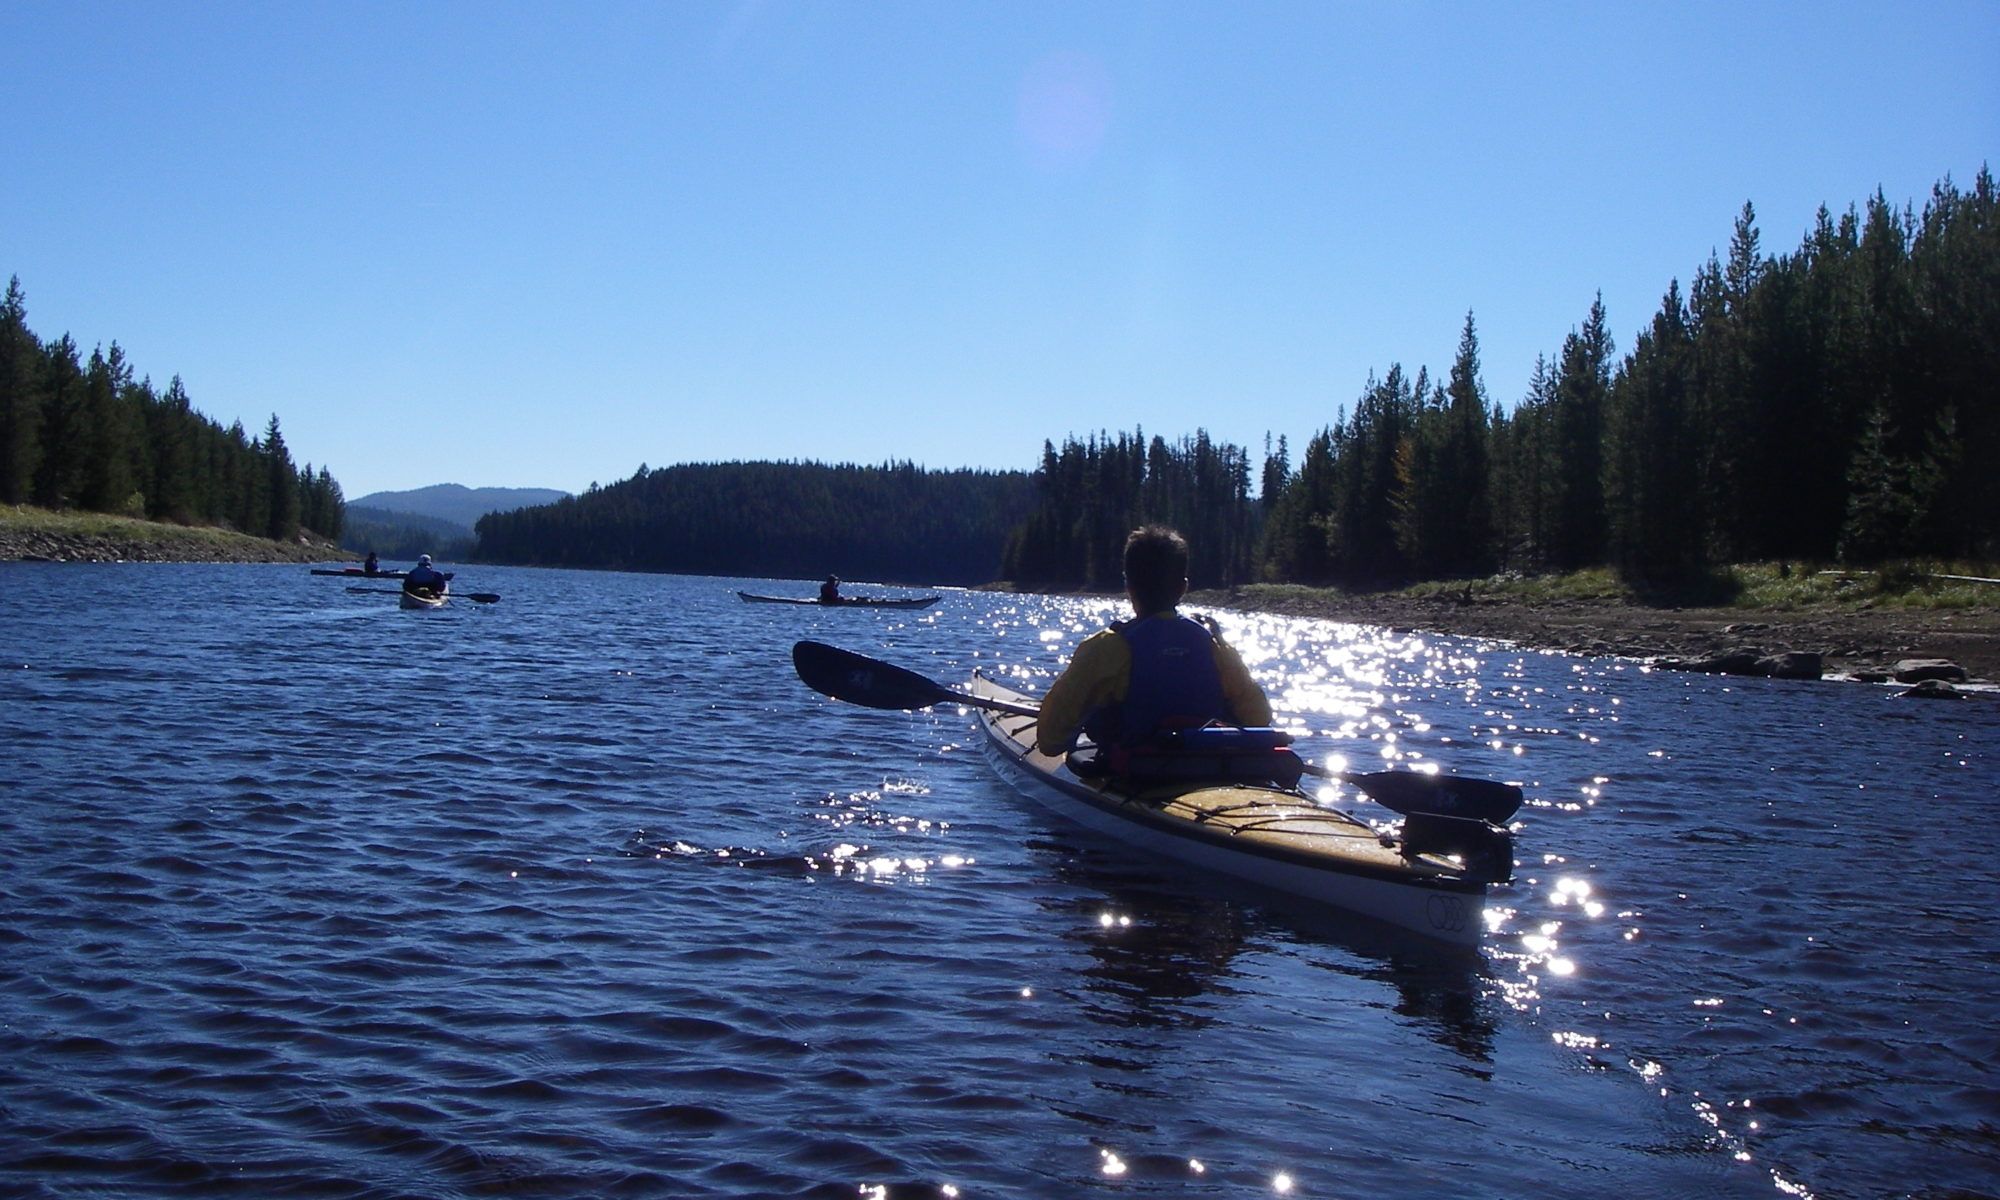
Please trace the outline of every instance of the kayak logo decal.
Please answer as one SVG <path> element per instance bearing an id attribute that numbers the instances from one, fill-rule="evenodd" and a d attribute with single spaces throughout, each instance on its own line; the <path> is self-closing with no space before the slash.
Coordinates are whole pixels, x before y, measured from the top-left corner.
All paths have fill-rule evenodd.
<path id="1" fill-rule="evenodd" d="M 1435 895 L 1427 900 L 1427 917 L 1432 927 L 1437 930 L 1454 932 L 1465 929 L 1468 922 L 1468 905 L 1460 898 L 1455 896 Z"/>

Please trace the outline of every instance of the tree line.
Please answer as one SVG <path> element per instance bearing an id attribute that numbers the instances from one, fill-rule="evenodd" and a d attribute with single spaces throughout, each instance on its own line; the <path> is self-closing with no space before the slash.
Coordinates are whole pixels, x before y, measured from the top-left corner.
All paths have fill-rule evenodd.
<path id="1" fill-rule="evenodd" d="M 1122 544 L 1130 529 L 1149 520 L 1168 523 L 1187 535 L 1191 544 L 1190 581 L 1195 587 L 1226 587 L 1252 580 L 1260 521 L 1258 504 L 1250 497 L 1250 458 L 1241 448 L 1212 442 L 1204 430 L 1173 445 L 1156 436 L 1149 443 L 1140 429 L 1130 434 L 1096 434 L 1081 442 L 1070 436 L 1060 451 L 1048 442 L 1035 478 L 1037 508 L 1007 538 L 1000 567 L 1004 579 L 1049 590 L 1122 591 Z"/>
<path id="2" fill-rule="evenodd" d="M 545 505 L 486 515 L 478 520 L 475 558 L 487 562 L 772 578 L 820 578 L 830 574 L 888 582 L 978 584 L 992 581 L 1008 531 L 1033 500 L 1027 472 L 933 471 L 906 462 L 872 466 L 761 462 L 680 465 L 656 470 L 641 465 L 631 478 Z"/>
<path id="3" fill-rule="evenodd" d="M 1790 560 L 1868 565 L 1890 558 L 2000 558 L 2000 554 L 2000 198 L 1985 168 L 1968 192 L 1942 181 L 1919 213 L 1875 197 L 1837 217 L 1824 209 L 1796 251 L 1767 257 L 1749 204 L 1737 218 L 1726 256 L 1712 254 L 1684 291 L 1676 279 L 1627 354 L 1618 358 L 1600 297 L 1510 410 L 1485 394 L 1472 313 L 1443 378 L 1393 365 L 1293 454 L 1286 438 L 1267 439 L 1261 461 L 1200 431 L 1174 442 L 1138 431 L 1048 442 L 1033 472 L 929 471 L 910 464 L 718 463 L 655 469 L 550 505 L 482 518 L 473 557 L 492 562 L 797 578 L 839 573 L 878 579 L 1116 591 L 1123 534 L 1148 519 L 1179 526 L 1195 545 L 1194 584 L 1216 588 L 1257 580 L 1372 588 L 1509 571 L 1565 571 L 1609 563 L 1636 584 L 1669 587 L 1736 560 Z M 289 537 L 302 527 L 337 539 L 345 506 L 328 471 L 294 470 L 275 417 L 258 440 L 194 413 L 177 378 L 163 395 L 133 374 L 116 344 L 83 360 L 68 336 L 43 345 L 28 332 L 18 279 L 0 308 L 0 500 L 121 512 Z"/>
<path id="4" fill-rule="evenodd" d="M 303 529 L 337 540 L 345 513 L 340 487 L 325 468 L 295 467 L 274 413 L 261 437 L 249 438 L 239 421 L 226 429 L 194 409 L 177 375 L 162 393 L 146 378 L 137 379 L 118 344 L 94 350 L 86 361 L 68 334 L 44 344 L 28 328 L 24 292 L 15 276 L 0 304 L 0 502 L 111 513 L 182 524 L 220 526 L 276 540 L 293 540 Z"/>
<path id="5" fill-rule="evenodd" d="M 1257 501 L 1249 499 L 1245 452 L 1198 437 L 1177 447 L 1120 435 L 1044 447 L 1036 510 L 1007 543 L 1007 577 L 1036 586 L 1115 589 L 1117 539 L 1146 519 L 1182 524 L 1196 546 L 1196 587 L 1246 578 L 1373 589 L 1416 581 L 1613 566 L 1639 587 L 1676 587 L 1731 561 L 1790 560 L 1870 565 L 1892 558 L 2000 558 L 2000 206 L 1988 169 L 1968 193 L 1942 181 L 1920 214 L 1876 197 L 1837 218 L 1823 208 L 1800 248 L 1765 257 L 1750 204 L 1737 219 L 1726 260 L 1712 254 L 1684 295 L 1677 279 L 1627 356 L 1617 359 L 1601 296 L 1553 359 L 1538 362 L 1526 396 L 1510 411 L 1490 402 L 1480 381 L 1477 327 L 1468 313 L 1451 368 L 1441 381 L 1394 365 L 1307 442 L 1294 466 L 1285 438 L 1265 447 Z"/>

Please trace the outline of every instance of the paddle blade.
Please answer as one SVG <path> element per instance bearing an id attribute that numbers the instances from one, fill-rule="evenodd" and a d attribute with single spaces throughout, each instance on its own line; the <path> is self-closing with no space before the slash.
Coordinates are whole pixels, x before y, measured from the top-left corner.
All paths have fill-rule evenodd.
<path id="1" fill-rule="evenodd" d="M 454 596 L 462 595 L 466 598 L 475 602 L 489 604 L 499 602 L 500 596 L 496 593 L 453 593 Z"/>
<path id="2" fill-rule="evenodd" d="M 1388 771 L 1366 774 L 1342 773 L 1338 776 L 1383 805 L 1403 814 L 1422 813 L 1484 820 L 1499 823 L 1507 821 L 1520 807 L 1523 799 L 1520 787 L 1495 781 L 1406 771 Z"/>
<path id="3" fill-rule="evenodd" d="M 926 678 L 893 665 L 821 643 L 802 640 L 794 645 L 793 658 L 798 677 L 810 688 L 827 696 L 871 708 L 915 710 L 962 697 Z"/>
<path id="4" fill-rule="evenodd" d="M 1434 854 L 1459 858 L 1465 877 L 1481 883 L 1511 883 L 1514 863 L 1512 833 L 1506 829 L 1485 821 L 1419 812 L 1408 814 L 1402 833 L 1404 853 L 1409 855 Z"/>

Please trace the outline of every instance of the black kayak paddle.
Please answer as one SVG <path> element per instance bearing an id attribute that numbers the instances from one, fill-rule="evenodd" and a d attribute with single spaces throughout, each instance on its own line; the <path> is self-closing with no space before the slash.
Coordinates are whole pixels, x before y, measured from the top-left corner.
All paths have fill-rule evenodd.
<path id="1" fill-rule="evenodd" d="M 826 644 L 810 641 L 796 642 L 792 656 L 799 678 L 810 688 L 830 697 L 875 709 L 914 710 L 948 702 L 1033 717 L 1039 710 L 956 691 L 911 671 Z"/>
<path id="2" fill-rule="evenodd" d="M 954 690 L 907 669 L 818 642 L 800 640 L 793 648 L 794 666 L 802 682 L 820 694 L 870 708 L 912 710 L 949 702 L 1025 716 L 1038 716 L 1037 709 Z M 1505 822 L 1520 808 L 1523 798 L 1520 787 L 1495 781 L 1406 771 L 1365 773 L 1337 772 L 1306 762 L 1307 773 L 1349 783 L 1385 807 L 1404 814 L 1422 813 Z"/>
<path id="3" fill-rule="evenodd" d="M 498 603 L 500 596 L 494 593 L 472 593 L 450 592 L 446 598 L 461 598 L 480 603 Z M 355 593 L 366 593 L 396 595 L 403 594 L 400 590 L 351 586 L 345 590 Z"/>

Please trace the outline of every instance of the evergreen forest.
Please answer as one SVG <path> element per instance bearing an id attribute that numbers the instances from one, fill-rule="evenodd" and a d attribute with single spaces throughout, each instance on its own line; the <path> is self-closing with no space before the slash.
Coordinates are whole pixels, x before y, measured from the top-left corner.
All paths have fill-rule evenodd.
<path id="1" fill-rule="evenodd" d="M 343 497 L 329 470 L 295 467 L 274 413 L 261 437 L 249 438 L 239 422 L 225 429 L 193 408 L 178 376 L 161 392 L 146 378 L 137 379 L 118 344 L 93 351 L 86 362 L 68 334 L 44 344 L 28 329 L 24 294 L 17 276 L 0 302 L 0 502 L 102 512 L 187 525 L 215 526 L 282 541 L 294 540 L 304 529 L 337 540 L 344 517 Z"/>
<path id="2" fill-rule="evenodd" d="M 1891 559 L 2000 560 L 2000 205 L 1989 168 L 1965 192 L 1943 180 L 1919 212 L 1876 196 L 1838 216 L 1825 209 L 1795 250 L 1766 255 L 1750 204 L 1737 217 L 1726 251 L 1666 287 L 1658 309 L 1620 357 L 1600 297 L 1511 406 L 1492 401 L 1481 382 L 1477 327 L 1468 312 L 1450 368 L 1440 377 L 1392 364 L 1298 448 L 1268 435 L 1260 458 L 1199 431 L 1175 441 L 1137 431 L 1048 442 L 1033 471 L 929 470 L 894 461 L 878 467 L 741 461 L 652 469 L 573 498 L 480 518 L 473 557 L 486 562 L 743 576 L 976 584 L 1002 579 L 1033 589 L 1118 591 L 1121 539 L 1136 524 L 1162 520 L 1190 536 L 1195 587 L 1270 581 L 1371 589 L 1424 581 L 1612 566 L 1637 587 L 1669 589 L 1731 562 L 1786 561 L 1872 566 Z M 0 501 L 98 510 L 291 538 L 303 528 L 337 540 L 346 511 L 330 472 L 294 468 L 274 415 L 259 439 L 194 413 L 177 377 L 163 393 L 134 375 L 116 344 L 83 358 L 68 336 L 43 344 L 29 332 L 18 279 L 0 307 Z"/>
<path id="3" fill-rule="evenodd" d="M 814 579 L 832 575 L 888 582 L 973 585 L 992 581 L 1008 532 L 1033 502 L 1033 486 L 1027 472 L 931 471 L 906 463 L 875 467 L 805 463 L 742 462 L 682 465 L 652 471 L 642 465 L 631 478 L 549 504 L 481 517 L 475 558 L 488 562 L 769 578 Z"/>
<path id="4" fill-rule="evenodd" d="M 1967 193 L 1941 182 L 1920 214 L 1875 198 L 1837 218 L 1823 208 L 1805 242 L 1788 255 L 1765 256 L 1751 205 L 1737 219 L 1726 260 L 1712 255 L 1684 293 L 1676 280 L 1627 355 L 1617 358 L 1601 299 L 1534 375 L 1527 395 L 1510 411 L 1489 401 L 1481 382 L 1476 327 L 1469 313 L 1445 378 L 1392 366 L 1305 444 L 1295 465 L 1285 438 L 1266 446 L 1254 502 L 1245 452 L 1197 437 L 1176 447 L 1122 435 L 1045 447 L 1035 512 L 1007 544 L 1005 576 L 1027 586 L 1116 590 L 1117 538 L 1143 520 L 1167 520 L 1191 535 L 1195 587 L 1252 579 L 1365 589 L 1510 571 L 1542 574 L 1610 564 L 1639 588 L 1674 588 L 1726 563 L 1765 560 L 1873 565 L 1894 557 L 1992 562 L 2000 553 L 2000 206 L 1989 169 Z"/>

